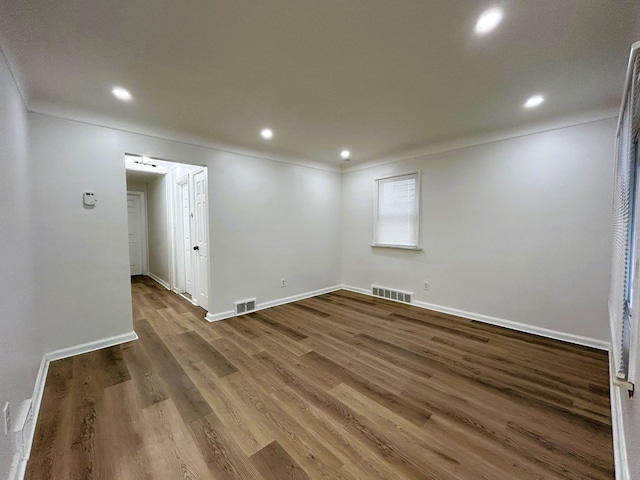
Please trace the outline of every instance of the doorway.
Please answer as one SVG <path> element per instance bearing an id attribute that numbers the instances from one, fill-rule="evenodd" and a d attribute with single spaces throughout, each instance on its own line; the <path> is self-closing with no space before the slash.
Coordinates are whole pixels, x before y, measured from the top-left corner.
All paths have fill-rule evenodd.
<path id="1" fill-rule="evenodd" d="M 147 238 L 146 215 L 146 205 L 144 192 L 127 191 L 127 198 L 129 242 L 130 275 L 147 275 Z"/>
<path id="2" fill-rule="evenodd" d="M 207 168 L 201 167 L 182 165 L 172 172 L 173 183 L 171 200 L 173 217 L 172 242 L 172 265 L 171 286 L 172 290 L 188 299 L 195 305 L 208 309 L 209 297 L 209 248 Z"/>
<path id="3" fill-rule="evenodd" d="M 139 190 L 147 206 L 138 207 L 146 210 L 147 223 L 145 227 L 148 237 L 148 267 L 143 275 L 147 275 L 168 289 L 186 298 L 194 304 L 208 311 L 209 297 L 209 244 L 207 167 L 184 164 L 134 155 L 125 155 L 128 190 Z M 136 261 L 135 241 L 137 229 L 135 223 L 130 223 L 130 255 L 132 266 Z M 128 203 L 134 211 L 137 205 L 135 199 L 128 197 Z M 131 267 L 132 275 L 139 274 L 139 269 Z"/>

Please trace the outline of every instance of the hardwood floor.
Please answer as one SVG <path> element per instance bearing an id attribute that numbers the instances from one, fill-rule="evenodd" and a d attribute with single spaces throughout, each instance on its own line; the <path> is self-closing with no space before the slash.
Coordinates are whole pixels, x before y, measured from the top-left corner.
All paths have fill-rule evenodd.
<path id="1" fill-rule="evenodd" d="M 26 479 L 242 479 L 360 479 L 614 479 L 606 353 L 344 291 L 333 293 L 211 324 L 202 319 L 204 312 L 145 277 L 133 277 L 134 325 L 140 340 L 51 363 Z"/>

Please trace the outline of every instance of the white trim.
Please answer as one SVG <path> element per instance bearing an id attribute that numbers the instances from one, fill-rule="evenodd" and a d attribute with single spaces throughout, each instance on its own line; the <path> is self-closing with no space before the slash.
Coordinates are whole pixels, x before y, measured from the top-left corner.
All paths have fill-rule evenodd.
<path id="1" fill-rule="evenodd" d="M 422 172 L 418 169 L 419 170 L 415 170 L 402 173 L 397 173 L 382 176 L 374 178 L 374 181 L 388 180 L 393 178 L 407 176 L 416 175 L 419 177 L 421 173 Z"/>
<path id="2" fill-rule="evenodd" d="M 171 290 L 169 283 L 168 283 L 160 278 L 154 274 L 150 272 L 148 274 L 149 277 L 161 285 L 168 290 L 172 291 Z"/>
<path id="3" fill-rule="evenodd" d="M 341 284 L 341 289 L 342 289 L 356 293 L 360 293 L 366 295 L 372 296 L 373 297 L 373 295 L 370 289 L 368 289 L 347 285 L 343 284 L 342 286 Z"/>
<path id="4" fill-rule="evenodd" d="M 86 343 L 45 353 L 42 357 L 35 383 L 32 398 L 32 404 L 33 418 L 28 424 L 29 430 L 25 436 L 26 442 L 24 455 L 20 458 L 19 452 L 15 455 L 11 470 L 7 480 L 23 480 L 26 471 L 26 467 L 31 451 L 36 427 L 40 410 L 50 363 L 53 361 L 117 345 L 138 339 L 137 335 L 133 330 L 131 332 Z"/>
<path id="5" fill-rule="evenodd" d="M 185 248 L 184 241 L 185 237 L 184 228 L 184 203 L 182 200 L 182 189 L 185 184 L 189 195 L 191 191 L 189 180 L 189 173 L 186 173 L 177 179 L 173 178 L 175 170 L 180 167 L 176 164 L 171 171 L 172 180 L 171 195 L 171 207 L 173 214 L 173 218 L 171 222 L 171 244 L 172 260 L 171 283 L 172 291 L 180 295 L 186 291 L 186 265 L 183 266 L 184 285 L 180 285 L 178 279 L 179 277 L 178 258 L 182 257 L 184 263 L 191 260 L 191 245 Z M 189 260 L 185 252 L 187 249 L 189 252 Z M 191 238 L 191 231 L 188 236 Z M 190 212 L 190 204 L 188 207 Z"/>
<path id="6" fill-rule="evenodd" d="M 170 172 L 167 176 L 164 188 L 164 199 L 167 209 L 167 251 L 166 251 L 169 268 L 169 281 L 165 283 L 169 286 L 162 285 L 171 292 L 176 283 L 175 278 L 175 267 L 176 248 L 174 216 L 175 218 L 175 204 L 173 182 L 173 173 L 174 165 L 170 163 L 168 166 Z"/>
<path id="7" fill-rule="evenodd" d="M 234 310 L 228 310 L 230 311 L 226 311 L 213 314 L 213 313 L 209 312 L 206 314 L 205 319 L 209 322 L 214 322 L 234 317 L 236 315 L 235 314 Z"/>
<path id="8" fill-rule="evenodd" d="M 196 306 L 197 306 L 197 303 L 193 297 L 190 298 L 186 296 L 186 293 L 181 293 L 176 290 L 172 290 L 172 291 L 186 300 L 190 303 Z"/>
<path id="9" fill-rule="evenodd" d="M 138 337 L 134 330 L 127 333 L 114 336 L 95 341 L 93 341 L 78 345 L 49 352 L 45 356 L 48 361 L 53 361 L 94 351 L 132 341 L 137 340 Z"/>
<path id="10" fill-rule="evenodd" d="M 424 309 L 445 313 L 494 325 L 522 332 L 527 333 L 580 345 L 608 351 L 610 347 L 610 343 L 605 341 L 592 338 L 549 329 L 482 314 L 461 310 L 454 308 L 423 302 L 415 299 L 411 304 Z M 346 290 L 371 296 L 375 298 L 381 298 L 373 296 L 371 290 L 345 285 L 341 286 Z"/>
<path id="11" fill-rule="evenodd" d="M 335 291 L 339 290 L 341 288 L 341 284 L 329 287 L 299 294 L 270 301 L 257 304 L 256 306 L 256 310 L 260 310 L 301 300 L 321 295 Z"/>
<path id="12" fill-rule="evenodd" d="M 256 309 L 250 312 L 245 312 L 248 314 L 261 310 L 309 298 L 343 289 L 344 285 L 336 285 L 329 287 L 291 296 L 256 304 Z M 233 310 L 221 312 L 214 314 L 208 312 L 205 318 L 208 322 L 213 322 L 230 318 L 236 316 Z"/>
<path id="13" fill-rule="evenodd" d="M 26 467 L 31 451 L 36 427 L 41 405 L 44 392 L 49 365 L 51 360 L 48 358 L 48 354 L 45 353 L 42 357 L 35 383 L 32 398 L 32 406 L 33 418 L 28 424 L 29 430 L 24 438 L 26 439 L 25 451 L 21 459 L 19 451 L 15 454 L 11 472 L 8 478 L 10 480 L 22 480 L 26 472 Z"/>
<path id="14" fill-rule="evenodd" d="M 34 114 L 40 115 L 80 124 L 104 128 L 111 130 L 157 139 L 179 143 L 191 146 L 202 147 L 219 152 L 288 164 L 325 171 L 340 173 L 341 169 L 340 164 L 333 165 L 324 162 L 281 154 L 263 152 L 214 142 L 209 139 L 184 133 L 169 129 L 151 128 L 147 125 L 129 123 L 125 125 L 117 126 L 112 125 L 112 120 L 107 118 L 84 119 L 74 118 L 79 113 L 70 111 L 54 113 L 45 110 L 51 106 L 41 105 L 28 105 L 24 102 L 26 110 Z M 149 154 L 155 159 L 163 160 L 157 156 Z"/>
<path id="15" fill-rule="evenodd" d="M 415 170 L 407 172 L 378 177 L 374 179 L 375 195 L 373 213 L 373 240 L 372 247 L 391 248 L 395 248 L 409 250 L 422 250 L 419 246 L 420 241 L 421 209 L 421 170 Z M 414 239 L 415 243 L 410 245 L 394 244 L 384 244 L 378 242 L 379 234 L 380 187 L 381 182 L 402 178 L 403 177 L 415 177 L 416 186 L 415 195 L 415 201 L 416 211 L 415 216 L 416 230 Z"/>
<path id="16" fill-rule="evenodd" d="M 369 245 L 374 248 L 383 248 L 392 249 L 405 250 L 420 251 L 424 250 L 421 247 L 417 246 L 394 245 L 392 244 L 379 244 L 373 243 Z"/>
<path id="17" fill-rule="evenodd" d="M 611 419 L 612 419 L 612 431 L 614 451 L 615 475 L 615 480 L 631 480 L 627 453 L 626 440 L 624 432 L 624 422 L 622 416 L 622 395 L 627 392 L 615 386 L 611 380 L 610 385 Z M 614 353 L 610 349 L 609 354 L 609 367 L 610 379 L 613 379 L 615 375 L 615 368 L 613 358 Z"/>
<path id="18" fill-rule="evenodd" d="M 635 43 L 631 46 L 628 64 L 627 68 L 626 73 L 622 98 L 622 103 L 619 110 L 617 128 L 616 137 L 620 134 L 622 123 L 627 105 L 626 99 L 628 94 L 630 85 L 632 84 L 633 76 L 634 65 L 634 61 L 636 50 L 640 49 L 640 41 Z"/>
<path id="19" fill-rule="evenodd" d="M 618 109 L 606 109 L 600 111 L 569 117 L 556 121 L 551 121 L 509 130 L 499 130 L 492 133 L 476 136 L 462 138 L 450 142 L 438 143 L 433 143 L 426 147 L 404 152 L 385 158 L 352 164 L 347 166 L 343 164 L 342 173 L 347 173 L 420 158 L 457 150 L 504 141 L 583 125 L 617 118 Z"/>
<path id="20" fill-rule="evenodd" d="M 35 384 L 32 399 L 32 406 L 33 418 L 30 424 L 30 430 L 27 436 L 28 441 L 26 447 L 24 458 L 26 461 L 30 456 L 33 438 L 44 392 L 50 361 L 45 353 L 42 358 Z"/>
<path id="21" fill-rule="evenodd" d="M 449 314 L 507 328 L 509 329 L 540 336 L 598 349 L 608 351 L 610 347 L 610 343 L 605 341 L 579 335 L 554 330 L 491 316 L 428 303 L 415 300 L 413 304 L 423 308 Z"/>

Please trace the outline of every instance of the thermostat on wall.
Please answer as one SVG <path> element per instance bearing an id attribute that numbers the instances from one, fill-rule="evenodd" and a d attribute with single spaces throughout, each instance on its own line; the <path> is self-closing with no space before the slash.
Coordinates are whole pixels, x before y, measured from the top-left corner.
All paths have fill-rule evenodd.
<path id="1" fill-rule="evenodd" d="M 83 201 L 84 205 L 90 206 L 94 206 L 97 202 L 97 199 L 95 193 L 89 192 L 85 192 L 83 196 Z"/>

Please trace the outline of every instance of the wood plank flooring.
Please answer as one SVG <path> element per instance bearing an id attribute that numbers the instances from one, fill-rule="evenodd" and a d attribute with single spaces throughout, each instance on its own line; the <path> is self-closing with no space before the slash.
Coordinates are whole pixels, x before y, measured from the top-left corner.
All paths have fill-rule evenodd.
<path id="1" fill-rule="evenodd" d="M 26 478 L 30 480 L 57 479 L 221 479 L 259 480 L 308 479 L 372 480 L 377 479 L 614 479 L 606 353 L 344 291 L 340 291 L 210 324 L 203 320 L 203 311 L 144 276 L 132 278 L 135 329 L 140 340 L 51 363 Z"/>

